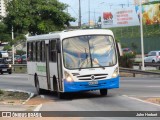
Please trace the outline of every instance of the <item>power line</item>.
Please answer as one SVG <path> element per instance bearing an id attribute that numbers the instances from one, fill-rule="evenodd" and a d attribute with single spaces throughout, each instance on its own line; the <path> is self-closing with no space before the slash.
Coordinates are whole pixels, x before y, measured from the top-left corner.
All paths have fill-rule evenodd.
<path id="1" fill-rule="evenodd" d="M 74 13 L 75 13 L 77 17 L 79 16 L 74 9 L 70 6 L 69 6 Z"/>

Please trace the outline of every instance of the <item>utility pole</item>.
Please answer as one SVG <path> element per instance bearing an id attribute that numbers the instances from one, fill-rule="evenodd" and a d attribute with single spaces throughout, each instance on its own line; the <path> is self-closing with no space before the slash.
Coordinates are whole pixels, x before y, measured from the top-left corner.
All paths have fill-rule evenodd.
<path id="1" fill-rule="evenodd" d="M 12 45 L 12 63 L 14 66 L 14 45 Z M 14 39 L 14 34 L 13 25 L 12 28 L 12 42 Z"/>
<path id="2" fill-rule="evenodd" d="M 112 6 L 112 5 L 113 4 L 108 5 L 110 6 L 110 10 Z"/>
<path id="3" fill-rule="evenodd" d="M 81 27 L 81 0 L 79 0 L 79 24 L 78 25 L 80 29 Z"/>
<path id="4" fill-rule="evenodd" d="M 94 25 L 96 28 L 97 25 L 96 20 L 95 9 L 94 10 L 94 19 L 95 23 Z"/>
<path id="5" fill-rule="evenodd" d="M 89 29 L 90 27 L 90 0 L 88 0 L 88 4 L 89 14 L 89 21 L 88 19 Z"/>
<path id="6" fill-rule="evenodd" d="M 123 6 L 126 4 L 120 4 L 122 7 L 123 9 Z"/>
<path id="7" fill-rule="evenodd" d="M 144 47 L 143 34 L 143 25 L 142 21 L 143 17 L 142 12 L 142 0 L 140 0 L 140 27 L 141 33 L 140 31 L 141 35 L 141 48 L 142 62 L 142 70 L 145 70 L 144 63 Z"/>

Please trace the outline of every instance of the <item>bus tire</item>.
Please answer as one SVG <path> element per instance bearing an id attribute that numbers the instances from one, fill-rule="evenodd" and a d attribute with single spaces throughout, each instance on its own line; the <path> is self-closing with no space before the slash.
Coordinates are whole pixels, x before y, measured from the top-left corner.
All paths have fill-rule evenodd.
<path id="1" fill-rule="evenodd" d="M 108 94 L 108 90 L 106 89 L 100 89 L 100 93 L 102 96 L 106 96 Z"/>
<path id="2" fill-rule="evenodd" d="M 54 75 L 53 77 L 53 91 L 56 92 L 58 91 L 57 79 Z"/>
<path id="3" fill-rule="evenodd" d="M 63 99 L 70 100 L 72 99 L 72 94 L 70 93 L 66 93 L 58 92 L 58 95 L 59 99 Z"/>
<path id="4" fill-rule="evenodd" d="M 65 93 L 59 92 L 58 93 L 58 98 L 61 99 L 65 99 Z"/>
<path id="5" fill-rule="evenodd" d="M 8 72 L 8 74 L 12 74 L 12 72 Z"/>
<path id="6" fill-rule="evenodd" d="M 35 77 L 35 85 L 38 95 L 42 94 L 43 92 L 44 91 L 40 88 L 39 81 L 37 75 Z"/>

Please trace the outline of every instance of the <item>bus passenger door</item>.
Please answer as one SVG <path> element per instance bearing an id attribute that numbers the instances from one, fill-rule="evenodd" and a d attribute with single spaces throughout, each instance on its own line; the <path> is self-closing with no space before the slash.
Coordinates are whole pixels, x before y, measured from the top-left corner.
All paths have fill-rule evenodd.
<path id="1" fill-rule="evenodd" d="M 48 90 L 51 90 L 50 75 L 49 62 L 49 40 L 45 40 L 45 47 L 46 61 L 46 70 L 47 84 Z"/>
<path id="2" fill-rule="evenodd" d="M 62 73 L 62 64 L 61 51 L 61 45 L 60 40 L 57 40 L 56 48 L 57 50 L 57 62 L 58 76 L 58 86 L 59 84 L 58 88 L 59 86 L 59 91 L 63 91 L 62 78 L 63 74 Z"/>

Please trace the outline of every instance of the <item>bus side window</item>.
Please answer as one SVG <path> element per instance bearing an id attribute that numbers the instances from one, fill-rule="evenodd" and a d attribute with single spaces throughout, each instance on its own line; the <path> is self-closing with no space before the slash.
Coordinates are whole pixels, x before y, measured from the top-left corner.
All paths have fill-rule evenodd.
<path id="1" fill-rule="evenodd" d="M 36 45 L 37 43 L 37 54 L 36 55 L 38 56 L 36 57 L 38 62 L 42 61 L 41 60 L 41 42 L 37 42 Z"/>
<path id="2" fill-rule="evenodd" d="M 32 42 L 28 42 L 30 43 L 27 43 L 27 59 L 28 61 L 32 61 L 33 59 L 33 46 Z"/>
<path id="3" fill-rule="evenodd" d="M 57 61 L 56 54 L 56 40 L 51 40 L 50 43 L 50 61 L 55 62 Z"/>
<path id="4" fill-rule="evenodd" d="M 39 47 L 40 45 L 39 50 L 40 48 L 40 52 L 39 55 L 40 53 L 40 58 L 39 58 L 42 63 L 42 42 L 40 42 Z"/>
<path id="5" fill-rule="evenodd" d="M 42 48 L 41 51 L 42 49 L 41 54 L 42 58 L 41 59 L 42 62 L 45 62 L 45 41 L 42 41 L 41 46 L 42 44 Z"/>
<path id="6" fill-rule="evenodd" d="M 33 61 L 36 61 L 36 42 L 33 42 Z"/>
<path id="7" fill-rule="evenodd" d="M 30 50 L 31 56 L 31 61 L 33 61 L 33 43 L 31 43 L 31 52 Z"/>
<path id="8" fill-rule="evenodd" d="M 30 51 L 30 47 L 28 42 L 27 44 L 27 60 L 30 61 L 30 52 L 29 54 Z"/>

